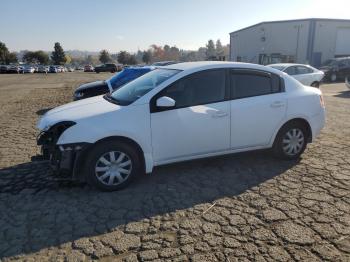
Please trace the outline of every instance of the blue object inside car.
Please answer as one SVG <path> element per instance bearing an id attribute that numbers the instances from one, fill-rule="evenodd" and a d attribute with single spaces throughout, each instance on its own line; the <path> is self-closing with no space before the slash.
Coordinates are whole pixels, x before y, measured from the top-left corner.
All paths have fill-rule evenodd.
<path id="1" fill-rule="evenodd" d="M 122 86 L 123 85 L 149 72 L 155 68 L 151 67 L 128 67 L 130 68 L 125 68 L 124 70 L 110 78 L 108 81 L 109 81 L 113 90 L 115 90 Z"/>

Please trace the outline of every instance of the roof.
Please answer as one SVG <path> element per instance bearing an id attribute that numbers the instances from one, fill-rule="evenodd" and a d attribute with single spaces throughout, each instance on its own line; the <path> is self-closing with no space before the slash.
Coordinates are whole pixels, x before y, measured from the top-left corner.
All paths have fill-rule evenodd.
<path id="1" fill-rule="evenodd" d="M 266 66 L 280 66 L 284 67 L 295 66 L 310 66 L 306 64 L 290 63 L 276 63 L 274 64 L 270 64 Z"/>
<path id="2" fill-rule="evenodd" d="M 265 21 L 246 27 L 232 32 L 229 34 L 233 34 L 250 28 L 266 24 L 277 23 L 297 22 L 308 21 L 318 21 L 341 22 L 350 22 L 350 20 L 348 19 L 341 19 L 323 18 L 307 18 L 303 19 L 287 20 L 269 21 Z"/>
<path id="3" fill-rule="evenodd" d="M 161 68 L 179 70 L 192 71 L 192 72 L 210 69 L 223 68 L 238 68 L 245 69 L 262 70 L 277 73 L 278 70 L 276 70 L 270 67 L 268 67 L 261 65 L 249 63 L 235 62 L 213 61 L 202 61 L 198 62 L 187 62 L 170 65 L 168 66 L 158 67 L 156 68 Z"/>

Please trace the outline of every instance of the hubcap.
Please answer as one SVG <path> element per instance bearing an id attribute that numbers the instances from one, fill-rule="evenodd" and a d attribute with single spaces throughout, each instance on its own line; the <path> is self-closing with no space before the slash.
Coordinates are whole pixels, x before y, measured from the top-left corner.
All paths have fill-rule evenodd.
<path id="1" fill-rule="evenodd" d="M 331 77 L 331 81 L 334 81 L 332 82 L 336 81 L 337 77 L 336 74 L 332 74 Z"/>
<path id="2" fill-rule="evenodd" d="M 126 154 L 122 152 L 118 151 L 112 151 L 106 153 L 99 158 L 96 163 L 95 168 L 95 174 L 98 180 L 102 183 L 106 185 L 111 186 L 117 185 L 123 183 L 129 176 L 132 170 L 132 163 L 130 157 Z"/>
<path id="3" fill-rule="evenodd" d="M 283 148 L 284 152 L 288 155 L 293 156 L 299 153 L 302 149 L 304 145 L 304 137 L 303 133 L 300 129 L 296 128 L 289 130 L 285 135 L 283 139 Z"/>

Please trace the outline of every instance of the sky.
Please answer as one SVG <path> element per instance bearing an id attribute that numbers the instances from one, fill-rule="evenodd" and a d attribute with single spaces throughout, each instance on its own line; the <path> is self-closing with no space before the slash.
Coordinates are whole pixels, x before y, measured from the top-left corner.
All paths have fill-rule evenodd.
<path id="1" fill-rule="evenodd" d="M 327 18 L 350 19 L 349 12 L 350 0 L 334 0 L 330 1 L 308 0 L 249 0 L 245 1 L 223 0 L 97 0 L 0 0 L 0 41 L 5 43 L 10 51 L 31 50 L 41 50 L 48 51 L 52 50 L 55 42 L 60 42 L 65 50 L 99 51 L 105 49 L 113 53 L 123 50 L 134 52 L 140 50 L 148 49 L 151 44 L 176 46 L 181 49 L 194 50 L 205 45 L 208 39 L 220 39 L 223 44 L 228 44 L 230 32 L 264 21 L 282 20 L 308 18 Z"/>

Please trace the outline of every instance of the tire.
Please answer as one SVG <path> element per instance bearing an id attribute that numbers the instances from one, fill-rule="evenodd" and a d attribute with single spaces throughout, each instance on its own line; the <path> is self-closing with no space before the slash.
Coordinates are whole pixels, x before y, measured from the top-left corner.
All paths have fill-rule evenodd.
<path id="1" fill-rule="evenodd" d="M 337 74 L 336 73 L 332 73 L 330 76 L 330 81 L 332 82 L 336 82 L 337 80 Z"/>
<path id="2" fill-rule="evenodd" d="M 109 140 L 95 145 L 89 153 L 86 159 L 86 164 L 85 171 L 86 179 L 89 184 L 102 191 L 114 191 L 122 189 L 129 185 L 135 177 L 137 177 L 142 171 L 142 166 L 141 158 L 136 149 L 132 146 L 124 142 L 118 141 L 111 141 Z M 113 160 L 114 164 L 110 165 Z M 119 171 L 123 170 L 123 172 Z"/>
<path id="3" fill-rule="evenodd" d="M 298 159 L 305 149 L 307 144 L 308 138 L 308 133 L 305 127 L 302 123 L 298 122 L 290 122 L 283 126 L 279 131 L 275 139 L 273 147 L 273 152 L 276 157 L 287 160 Z"/>
<path id="4" fill-rule="evenodd" d="M 94 71 L 98 74 L 101 72 L 98 71 Z"/>
<path id="5" fill-rule="evenodd" d="M 317 88 L 319 88 L 320 84 L 320 83 L 316 81 L 312 83 L 311 86 Z"/>

